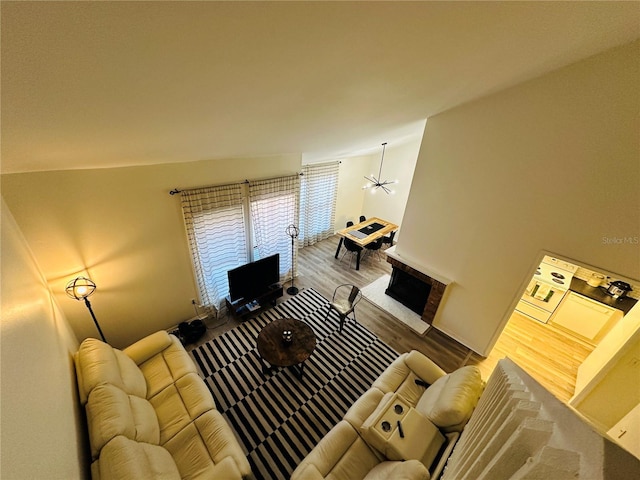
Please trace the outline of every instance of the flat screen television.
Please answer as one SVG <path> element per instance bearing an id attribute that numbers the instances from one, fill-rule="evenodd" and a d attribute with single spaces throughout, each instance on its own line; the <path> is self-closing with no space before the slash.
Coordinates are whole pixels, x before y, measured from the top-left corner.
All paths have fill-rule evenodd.
<path id="1" fill-rule="evenodd" d="M 241 266 L 228 271 L 228 275 L 229 293 L 231 301 L 236 301 L 242 298 L 249 300 L 256 298 L 269 291 L 270 286 L 278 283 L 280 278 L 279 269 L 279 254 L 275 254 L 270 256 Z"/>

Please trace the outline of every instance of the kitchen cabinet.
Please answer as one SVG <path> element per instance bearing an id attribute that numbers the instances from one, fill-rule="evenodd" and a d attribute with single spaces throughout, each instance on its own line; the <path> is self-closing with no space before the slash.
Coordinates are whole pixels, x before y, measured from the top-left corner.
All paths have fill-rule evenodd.
<path id="1" fill-rule="evenodd" d="M 597 344 L 602 337 L 608 332 L 623 315 L 624 312 L 571 291 L 569 291 L 556 311 L 549 322 L 578 336 L 592 344 Z"/>
<path id="2" fill-rule="evenodd" d="M 573 276 L 569 290 L 577 293 L 603 304 L 607 305 L 623 312 L 624 316 L 634 307 L 637 302 L 637 299 L 627 296 L 615 299 L 615 298 L 607 293 L 607 288 L 603 286 L 599 287 L 593 287 L 588 285 L 586 281 Z"/>

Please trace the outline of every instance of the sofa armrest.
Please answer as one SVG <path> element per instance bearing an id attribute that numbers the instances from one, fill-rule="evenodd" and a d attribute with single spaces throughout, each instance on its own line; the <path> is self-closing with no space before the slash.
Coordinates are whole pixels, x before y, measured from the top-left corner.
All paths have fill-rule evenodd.
<path id="1" fill-rule="evenodd" d="M 138 366 L 155 355 L 161 352 L 172 344 L 171 336 L 165 331 L 159 331 L 141 339 L 123 350 L 126 355 L 133 359 Z"/>

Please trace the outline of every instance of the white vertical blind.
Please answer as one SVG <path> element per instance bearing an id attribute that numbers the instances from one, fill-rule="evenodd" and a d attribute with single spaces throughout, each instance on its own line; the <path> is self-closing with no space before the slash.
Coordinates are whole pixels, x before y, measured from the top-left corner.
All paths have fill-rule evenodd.
<path id="1" fill-rule="evenodd" d="M 256 244 L 254 250 L 255 259 L 263 258 L 276 253 L 280 253 L 280 273 L 282 278 L 290 271 L 297 257 L 297 244 L 292 259 L 291 244 L 291 239 L 285 231 L 290 224 L 298 225 L 298 215 L 300 183 L 299 174 L 272 179 L 249 182 L 249 195 L 251 216 Z"/>
<path id="2" fill-rule="evenodd" d="M 207 307 L 213 307 L 217 310 L 224 306 L 224 299 L 228 294 L 228 286 L 227 271 L 250 261 L 247 251 L 242 186 L 238 184 L 187 190 L 181 192 L 181 201 L 187 234 L 200 301 Z"/>
<path id="3" fill-rule="evenodd" d="M 322 163 L 303 166 L 302 171 L 300 202 L 300 235 L 299 240 L 302 246 L 308 246 L 325 239 L 334 234 L 334 226 L 339 170 L 339 162 Z"/>

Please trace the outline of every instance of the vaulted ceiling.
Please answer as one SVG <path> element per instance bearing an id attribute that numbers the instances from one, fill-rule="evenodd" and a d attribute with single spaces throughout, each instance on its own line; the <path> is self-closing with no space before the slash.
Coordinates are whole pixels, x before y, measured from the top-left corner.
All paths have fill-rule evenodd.
<path id="1" fill-rule="evenodd" d="M 155 164 L 226 158 L 298 154 L 311 160 L 349 156 L 379 150 L 380 144 L 420 134 L 425 118 L 475 98 L 489 94 L 640 37 L 640 2 L 339 2 L 1 2 L 1 133 L 2 173 Z"/>

